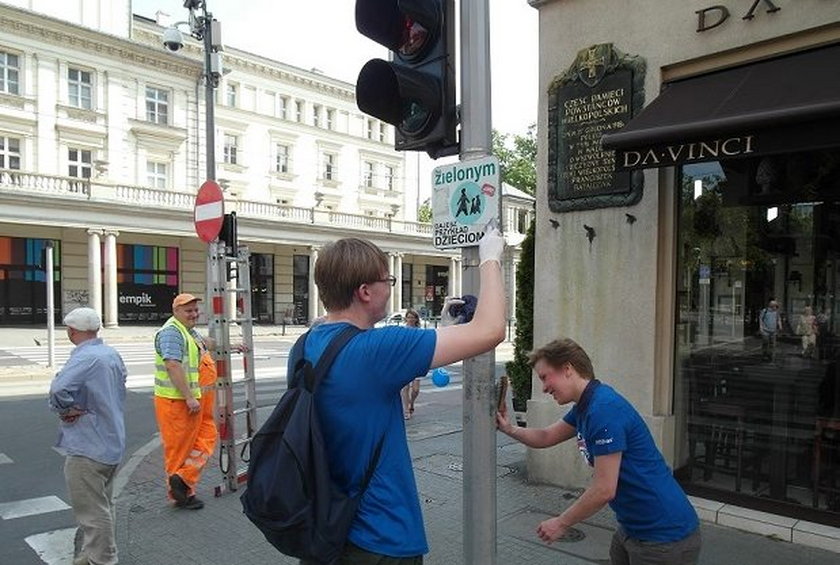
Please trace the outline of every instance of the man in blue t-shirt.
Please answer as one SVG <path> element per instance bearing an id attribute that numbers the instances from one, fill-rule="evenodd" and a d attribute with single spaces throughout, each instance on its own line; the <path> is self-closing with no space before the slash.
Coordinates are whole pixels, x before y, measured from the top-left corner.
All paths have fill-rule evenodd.
<path id="1" fill-rule="evenodd" d="M 355 336 L 341 351 L 318 389 L 315 399 L 334 482 L 352 497 L 357 493 L 379 440 L 383 439 L 381 455 L 350 530 L 347 544 L 341 557 L 341 564 L 386 563 L 394 565 L 418 565 L 428 550 L 423 521 L 406 435 L 400 390 L 430 369 L 462 360 L 491 350 L 504 339 L 505 326 L 504 297 L 500 261 L 505 242 L 496 229 L 486 231 L 479 244 L 480 294 L 476 311 L 470 322 L 431 329 L 391 326 L 373 329 L 375 323 L 386 315 L 392 286 L 401 279 L 389 273 L 387 256 L 372 242 L 355 238 L 340 239 L 322 249 L 315 264 L 314 278 L 327 314 L 322 322 L 311 329 L 305 347 L 305 358 L 315 364 L 332 339 L 350 323 L 366 331 Z"/>
<path id="2" fill-rule="evenodd" d="M 551 394 L 558 404 L 576 403 L 563 419 L 545 428 L 521 428 L 512 425 L 503 411 L 497 414 L 498 430 L 532 448 L 550 447 L 575 437 L 581 454 L 594 471 L 592 482 L 579 499 L 560 515 L 542 522 L 537 529 L 538 536 L 548 544 L 563 536 L 569 528 L 594 514 L 607 504 L 613 509 L 620 527 L 613 536 L 610 552 L 611 565 L 695 565 L 698 560 L 701 542 L 697 515 L 657 448 L 645 423 L 630 403 L 610 387 L 595 379 L 591 361 L 586 352 L 572 339 L 557 339 L 531 353 L 529 361 L 543 384 L 543 392 Z"/>

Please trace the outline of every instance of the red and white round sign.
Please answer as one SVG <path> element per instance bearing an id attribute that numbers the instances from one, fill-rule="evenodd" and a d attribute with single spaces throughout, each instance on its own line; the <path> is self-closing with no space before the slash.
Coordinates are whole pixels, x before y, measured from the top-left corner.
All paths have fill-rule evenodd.
<path id="1" fill-rule="evenodd" d="M 224 215 L 224 206 L 222 189 L 217 182 L 208 179 L 201 186 L 196 196 L 194 212 L 194 220 L 195 230 L 199 238 L 206 243 L 214 241 L 218 236 L 222 227 Z"/>

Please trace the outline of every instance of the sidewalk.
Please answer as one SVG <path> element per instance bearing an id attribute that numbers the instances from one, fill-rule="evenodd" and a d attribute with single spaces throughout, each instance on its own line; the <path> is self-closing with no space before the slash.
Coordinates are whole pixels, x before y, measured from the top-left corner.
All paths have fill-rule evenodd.
<path id="1" fill-rule="evenodd" d="M 160 448 L 153 441 L 143 453 L 128 462 L 125 469 L 131 474 L 117 498 L 117 526 L 120 560 L 123 565 L 197 565 L 220 564 L 255 565 L 296 564 L 297 560 L 279 554 L 245 518 L 236 492 L 212 498 L 213 487 L 221 485 L 217 462 L 212 462 L 199 487 L 199 495 L 207 505 L 200 511 L 176 510 L 166 502 Z M 527 484 L 524 447 L 500 435 L 497 450 L 497 563 L 501 565 L 576 565 L 608 563 L 609 544 L 615 524 L 610 510 L 606 509 L 576 527 L 572 539 L 548 546 L 538 540 L 535 530 L 540 521 L 557 514 L 572 503 L 579 492 L 548 486 Z M 463 493 L 461 411 L 424 404 L 422 394 L 415 418 L 406 423 L 430 549 L 424 561 L 428 565 L 479 565 L 463 563 Z M 838 554 L 703 522 L 701 527 L 704 540 L 701 563 L 705 565 L 784 565 L 803 563 L 814 565 L 836 565 Z M 267 418 L 268 410 L 261 410 L 260 420 Z"/>
<path id="2" fill-rule="evenodd" d="M 198 489 L 207 506 L 196 513 L 173 509 L 166 501 L 161 450 L 156 438 L 128 457 L 118 475 L 116 487 L 118 544 L 123 565 L 294 564 L 298 562 L 276 552 L 242 514 L 237 492 L 213 498 L 214 488 L 222 484 L 217 459 L 211 462 Z M 573 538 L 550 546 L 540 543 L 534 532 L 540 521 L 563 511 L 580 492 L 527 483 L 524 447 L 499 433 L 497 451 L 497 562 L 501 565 L 526 563 L 530 565 L 607 563 L 610 539 L 615 525 L 611 511 L 605 509 L 577 527 Z M 462 411 L 428 402 L 432 392 L 420 394 L 416 416 L 406 424 L 430 548 L 424 562 L 428 565 L 480 565 L 463 563 Z M 815 525 L 796 531 L 794 521 L 698 499 L 693 501 L 701 517 L 704 542 L 701 563 L 711 565 L 784 565 L 796 563 L 835 565 L 839 554 L 810 546 L 840 548 L 838 529 Z M 0 328 L 0 350 L 35 346 L 35 338 L 46 348 L 46 329 Z M 101 335 L 110 343 L 151 341 L 156 326 L 103 329 Z M 56 370 L 32 364 L 25 366 L 0 367 L 0 386 L 10 379 L 31 378 L 50 379 Z M 254 336 L 293 340 L 306 329 L 301 326 L 282 326 L 255 326 Z M 497 371 L 503 371 L 503 363 L 512 357 L 512 343 L 506 340 L 496 351 Z M 56 330 L 57 344 L 69 344 L 63 331 Z M 266 420 L 270 409 L 260 409 L 259 422 Z M 765 534 L 751 533 L 716 524 L 724 524 Z M 808 545 L 780 541 L 806 541 Z"/>

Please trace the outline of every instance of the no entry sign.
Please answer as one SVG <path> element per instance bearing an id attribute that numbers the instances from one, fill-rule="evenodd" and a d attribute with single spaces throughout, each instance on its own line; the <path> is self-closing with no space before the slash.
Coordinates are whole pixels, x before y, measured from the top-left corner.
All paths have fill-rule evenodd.
<path id="1" fill-rule="evenodd" d="M 218 236 L 222 227 L 224 215 L 223 193 L 219 184 L 211 180 L 207 180 L 201 186 L 196 196 L 194 212 L 194 220 L 195 230 L 199 238 L 206 243 L 214 241 Z"/>

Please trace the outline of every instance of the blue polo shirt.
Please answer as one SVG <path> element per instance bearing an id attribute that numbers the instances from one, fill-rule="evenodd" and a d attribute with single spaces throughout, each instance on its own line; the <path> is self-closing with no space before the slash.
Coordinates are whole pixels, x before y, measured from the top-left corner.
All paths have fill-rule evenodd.
<path id="1" fill-rule="evenodd" d="M 366 551 L 397 558 L 405 558 L 425 554 L 428 550 L 422 514 L 407 441 L 400 394 L 401 389 L 419 375 L 425 375 L 431 365 L 436 343 L 436 331 L 400 326 L 389 326 L 364 331 L 354 337 L 342 350 L 315 394 L 315 404 L 328 454 L 331 476 L 337 486 L 352 496 L 357 493 L 377 444 L 383 439 L 381 454 L 367 490 L 363 494 L 357 514 L 349 533 L 349 541 Z M 315 363 L 330 342 L 348 324 L 340 322 L 321 324 L 311 330 L 305 345 L 306 358 Z"/>
<path id="2" fill-rule="evenodd" d="M 629 402 L 609 386 L 594 380 L 587 386 L 580 400 L 563 418 L 566 423 L 576 428 L 578 447 L 588 465 L 594 466 L 594 457 L 622 452 L 616 496 L 610 503 L 620 525 L 629 536 L 638 540 L 656 542 L 672 542 L 681 540 L 694 532 L 699 525 L 696 513 L 656 446 L 645 422 Z"/>

